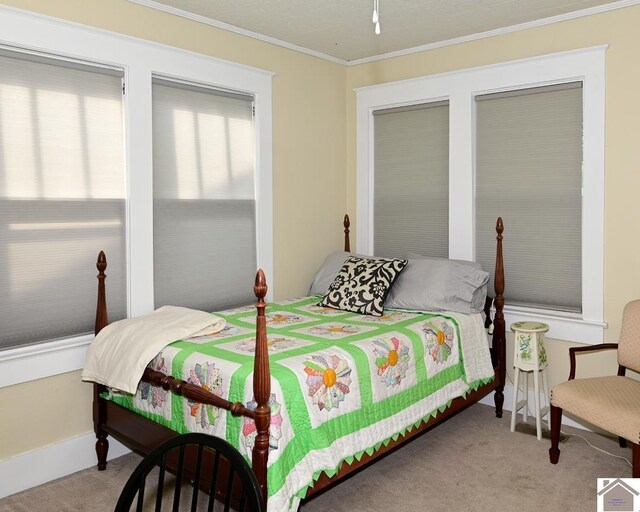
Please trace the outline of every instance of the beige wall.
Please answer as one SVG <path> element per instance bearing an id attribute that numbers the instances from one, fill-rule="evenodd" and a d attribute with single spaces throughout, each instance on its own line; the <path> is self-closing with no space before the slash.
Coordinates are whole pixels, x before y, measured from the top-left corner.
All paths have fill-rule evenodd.
<path id="1" fill-rule="evenodd" d="M 640 79 L 640 67 L 636 65 L 640 38 L 640 7 L 636 6 L 555 24 L 406 56 L 350 67 L 347 76 L 347 203 L 350 214 L 356 212 L 356 95 L 353 88 L 452 71 L 523 58 L 604 44 L 610 45 L 606 55 L 605 264 L 605 319 L 610 325 L 605 335 L 607 341 L 617 341 L 624 303 L 640 296 L 640 237 L 632 227 L 640 225 L 640 202 L 637 197 L 640 186 L 640 161 L 638 120 L 640 116 L 640 96 L 637 85 Z M 577 344 L 556 340 L 548 340 L 551 385 L 566 379 L 568 374 L 568 347 Z M 615 371 L 616 366 L 614 354 L 583 356 L 577 365 L 587 376 Z M 512 337 L 508 337 L 508 362 L 513 360 Z M 505 219 L 505 250 L 508 250 L 508 219 Z"/>
<path id="2" fill-rule="evenodd" d="M 45 445 L 64 440 L 92 430 L 92 385 L 80 383 L 80 372 L 78 371 L 0 389 L 0 460 L 13 455 L 23 453 Z"/>
<path id="3" fill-rule="evenodd" d="M 640 70 L 635 63 L 640 41 L 640 7 L 632 7 L 563 23 L 349 68 L 166 14 L 122 0 L 0 0 L 5 4 L 266 69 L 277 73 L 273 82 L 275 298 L 302 295 L 315 269 L 329 251 L 341 245 L 340 221 L 345 209 L 355 218 L 355 87 L 409 78 L 600 44 L 610 44 L 607 61 L 605 318 L 609 322 L 608 341 L 617 339 L 623 305 L 640 291 L 640 237 L 628 228 L 640 225 L 640 203 L 636 198 L 640 185 L 637 121 L 640 117 L 640 95 L 636 93 Z M 0 460 L 91 431 L 90 386 L 79 382 L 79 374 L 75 372 L 0 390 Z M 571 343 L 552 340 L 548 342 L 552 384 L 565 379 L 568 372 L 567 350 Z M 589 357 L 582 373 L 595 375 L 616 368 L 611 355 Z"/>
<path id="4" fill-rule="evenodd" d="M 313 274 L 328 252 L 342 247 L 342 217 L 345 211 L 346 197 L 345 173 L 346 163 L 345 67 L 340 65 L 157 11 L 123 0 L 1 0 L 5 4 L 84 24 L 197 52 L 275 72 L 273 90 L 274 276 L 267 276 L 275 291 L 276 299 L 306 294 Z M 0 389 L 0 460 L 91 431 L 90 385 L 81 383 L 77 372 Z"/>

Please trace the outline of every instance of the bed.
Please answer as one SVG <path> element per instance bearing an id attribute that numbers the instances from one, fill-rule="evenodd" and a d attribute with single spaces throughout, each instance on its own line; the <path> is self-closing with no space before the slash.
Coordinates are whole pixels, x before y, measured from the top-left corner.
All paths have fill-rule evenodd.
<path id="1" fill-rule="evenodd" d="M 109 435 L 143 454 L 172 436 L 194 429 L 228 438 L 250 461 L 270 510 L 296 510 L 300 499 L 309 497 L 443 421 L 495 390 L 496 417 L 502 417 L 503 393 L 505 373 L 505 335 L 503 309 L 504 274 L 502 258 L 502 220 L 498 218 L 494 300 L 486 303 L 495 306 L 489 368 L 473 368 L 472 346 L 459 341 L 477 336 L 479 327 L 486 344 L 486 334 L 477 316 L 385 310 L 383 318 L 356 314 L 317 306 L 318 297 L 305 297 L 267 306 L 264 300 L 268 287 L 263 272 L 257 271 L 255 286 L 257 317 L 247 307 L 218 313 L 228 322 L 224 332 L 182 340 L 170 346 L 151 361 L 135 395 L 109 394 L 104 386 L 94 383 L 94 423 L 99 470 L 105 469 Z M 105 297 L 106 258 L 102 252 L 98 259 L 98 301 L 95 329 L 97 333 L 108 324 Z M 349 251 L 349 219 L 345 217 L 345 251 Z M 178 406 L 179 396 L 187 403 Z M 302 449 L 311 446 L 310 455 Z"/>

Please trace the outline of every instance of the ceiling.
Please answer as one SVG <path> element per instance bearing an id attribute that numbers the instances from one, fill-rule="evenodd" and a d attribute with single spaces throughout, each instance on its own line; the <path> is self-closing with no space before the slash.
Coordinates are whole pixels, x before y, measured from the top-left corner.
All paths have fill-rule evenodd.
<path id="1" fill-rule="evenodd" d="M 478 34 L 495 31 L 501 32 L 525 27 L 529 24 L 547 23 L 637 3 L 630 0 L 385 0 L 379 0 L 381 35 L 375 36 L 372 22 L 373 0 L 130 0 L 135 2 L 255 37 L 343 63 L 371 60 L 377 56 L 425 46 L 439 46 L 446 42 L 476 38 Z"/>

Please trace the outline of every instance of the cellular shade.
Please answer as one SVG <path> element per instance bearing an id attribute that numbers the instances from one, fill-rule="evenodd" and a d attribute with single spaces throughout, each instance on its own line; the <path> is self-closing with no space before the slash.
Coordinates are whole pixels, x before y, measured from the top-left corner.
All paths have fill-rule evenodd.
<path id="1" fill-rule="evenodd" d="M 380 110 L 374 113 L 374 254 L 391 257 L 405 257 L 408 250 L 425 255 L 443 257 L 448 257 L 449 135 L 449 106 L 447 101 L 413 106 Z"/>
<path id="2" fill-rule="evenodd" d="M 97 286 L 95 262 L 99 250 L 105 250 L 109 264 L 107 296 L 111 321 L 126 316 L 124 143 L 122 105 L 122 72 L 62 61 L 51 58 L 4 51 L 0 55 L 0 280 L 0 349 L 93 332 Z"/>
<path id="3" fill-rule="evenodd" d="M 502 216 L 505 224 L 504 254 L 506 287 L 505 300 L 509 304 L 570 311 L 581 311 L 582 281 L 581 223 L 582 205 L 582 150 L 583 116 L 581 83 L 572 83 L 476 97 L 477 130 L 476 151 L 476 256 L 486 270 L 493 270 L 495 255 L 495 224 L 497 216 Z"/>
<path id="4" fill-rule="evenodd" d="M 154 78 L 153 89 L 153 164 L 154 294 L 156 307 L 169 304 L 211 311 L 254 301 L 253 285 L 256 269 L 256 213 L 252 100 L 249 96 Z"/>

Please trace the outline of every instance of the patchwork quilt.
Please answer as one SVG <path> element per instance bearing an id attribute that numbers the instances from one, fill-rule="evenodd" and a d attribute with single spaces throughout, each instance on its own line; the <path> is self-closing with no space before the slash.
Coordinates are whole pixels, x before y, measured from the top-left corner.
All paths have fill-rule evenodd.
<path id="1" fill-rule="evenodd" d="M 300 499 L 323 471 L 332 477 L 341 466 L 374 451 L 406 431 L 444 410 L 452 401 L 494 378 L 482 316 L 443 312 L 427 313 L 388 310 L 379 318 L 317 306 L 320 297 L 308 297 L 270 305 L 267 309 L 268 340 L 271 374 L 271 417 L 268 474 L 268 511 L 297 510 Z M 255 345 L 255 307 L 249 306 L 215 313 L 227 320 L 227 327 L 219 333 L 177 341 L 164 348 L 148 365 L 153 369 L 190 382 L 228 400 L 244 402 L 249 408 L 255 407 L 252 390 L 252 376 Z M 135 395 L 112 393 L 109 398 L 122 405 L 178 432 L 202 432 L 227 439 L 250 460 L 256 434 L 254 420 L 232 416 L 229 412 L 183 399 L 147 383 L 140 383 Z"/>

